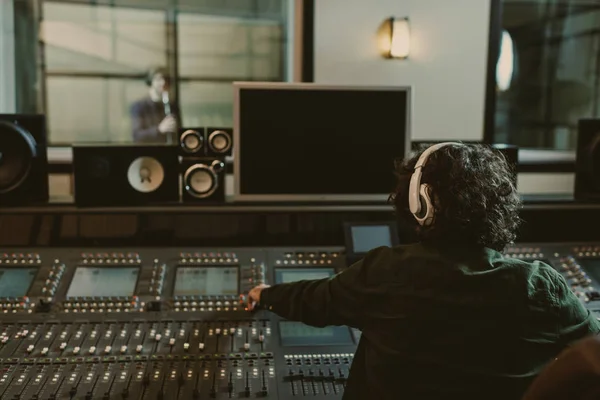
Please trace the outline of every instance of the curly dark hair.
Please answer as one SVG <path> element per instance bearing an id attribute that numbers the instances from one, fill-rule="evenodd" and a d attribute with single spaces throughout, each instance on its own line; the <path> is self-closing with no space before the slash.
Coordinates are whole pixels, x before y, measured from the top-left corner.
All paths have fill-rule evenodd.
<path id="1" fill-rule="evenodd" d="M 521 201 L 516 189 L 514 181 L 515 172 L 501 152 L 486 145 L 478 144 L 462 144 L 443 147 L 432 153 L 422 171 L 421 183 L 428 183 L 431 188 L 430 196 L 436 207 L 435 221 L 429 226 L 420 226 L 409 210 L 408 192 L 410 180 L 416 163 L 426 147 L 396 165 L 396 173 L 398 180 L 396 191 L 390 196 L 390 201 L 394 206 L 400 227 L 416 233 L 418 240 L 481 246 L 501 251 L 508 244 L 515 240 L 520 221 L 519 212 Z"/>

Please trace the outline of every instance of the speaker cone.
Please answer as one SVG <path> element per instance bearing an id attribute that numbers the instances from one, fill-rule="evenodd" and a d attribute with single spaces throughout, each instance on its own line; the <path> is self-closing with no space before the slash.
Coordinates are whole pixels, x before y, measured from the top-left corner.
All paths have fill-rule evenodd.
<path id="1" fill-rule="evenodd" d="M 221 130 L 217 130 L 209 134 L 208 143 L 212 151 L 216 153 L 226 153 L 231 148 L 232 144 L 232 140 L 231 136 L 228 132 Z"/>
<path id="2" fill-rule="evenodd" d="M 129 167 L 127 173 L 128 183 L 136 190 L 143 193 L 153 192 L 159 188 L 163 182 L 164 178 L 164 171 L 163 167 L 159 161 L 152 157 L 139 157 L 132 162 Z"/>
<path id="3" fill-rule="evenodd" d="M 204 136 L 200 133 L 194 130 L 187 130 L 180 136 L 180 144 L 183 150 L 188 153 L 195 153 L 201 150 L 204 144 Z"/>
<path id="4" fill-rule="evenodd" d="M 0 193 L 6 193 L 10 192 L 21 185 L 28 177 L 32 167 L 32 162 L 36 155 L 36 142 L 32 135 L 27 131 L 15 124 L 5 121 L 0 121 Z"/>
<path id="5" fill-rule="evenodd" d="M 209 166 L 205 164 L 196 164 L 187 169 L 184 175 L 185 190 L 192 196 L 200 199 L 209 197 L 218 189 L 218 178 L 217 174 L 223 169 L 224 165 L 221 161 L 216 161 Z"/>

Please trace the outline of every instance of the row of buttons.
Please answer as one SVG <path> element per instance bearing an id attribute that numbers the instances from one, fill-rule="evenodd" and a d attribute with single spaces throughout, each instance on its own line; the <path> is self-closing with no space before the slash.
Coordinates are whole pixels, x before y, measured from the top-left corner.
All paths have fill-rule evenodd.
<path id="1" fill-rule="evenodd" d="M 84 259 L 82 260 L 82 264 L 111 264 L 109 265 L 115 264 L 119 265 L 126 264 L 141 264 L 141 260 L 139 259 L 129 259 L 121 258 L 123 259 L 115 258 L 114 259 L 108 258 L 107 259 L 101 258 L 93 258 L 89 259 Z"/>
<path id="2" fill-rule="evenodd" d="M 13 253 L 9 254 L 7 253 L 3 253 L 1 254 L 0 255 L 0 259 L 25 259 L 23 258 L 32 259 L 40 259 L 40 255 L 36 253 L 26 253 L 28 254 L 20 253 Z"/>
<path id="3" fill-rule="evenodd" d="M 220 258 L 237 258 L 237 257 L 236 253 L 224 252 L 225 253 L 215 252 L 210 252 L 208 253 L 204 252 L 186 253 L 182 252 L 181 254 L 180 252 L 180 258 L 215 258 L 215 257 Z"/>
<path id="4" fill-rule="evenodd" d="M 99 302 L 103 301 L 104 302 L 138 302 L 138 296 L 109 296 L 105 296 L 91 297 L 85 296 L 87 297 L 70 297 L 69 299 L 71 303 L 78 301 L 79 302 L 89 302 L 94 301 Z"/>
<path id="5" fill-rule="evenodd" d="M 544 258 L 544 254 L 542 253 L 514 253 L 510 254 L 506 254 L 511 258 L 524 259 L 532 259 L 534 260 Z"/>
<path id="6" fill-rule="evenodd" d="M 243 309 L 236 306 L 232 307 L 197 307 L 199 308 L 193 307 L 189 308 L 185 307 L 181 308 L 177 307 L 173 310 L 176 312 L 195 312 L 199 311 L 201 312 L 222 311 L 236 311 L 241 310 Z"/>
<path id="7" fill-rule="evenodd" d="M 184 301 L 188 300 L 193 301 L 228 301 L 240 299 L 238 295 L 223 295 L 219 296 L 215 295 L 208 296 L 200 295 L 198 296 L 175 296 L 173 300 L 180 301 Z"/>
<path id="8" fill-rule="evenodd" d="M 62 305 L 65 309 L 72 308 L 99 308 L 97 307 L 104 308 L 113 308 L 118 307 L 116 308 L 129 307 L 134 307 L 138 306 L 136 302 L 126 303 L 119 302 L 115 303 L 109 302 L 111 303 L 105 303 L 103 302 L 99 303 L 93 302 L 95 303 L 81 303 L 77 302 L 73 303 L 66 302 Z"/>
<path id="9" fill-rule="evenodd" d="M 181 264 L 239 264 L 239 258 L 203 258 L 197 257 L 199 258 L 181 258 L 180 261 Z"/>
<path id="10" fill-rule="evenodd" d="M 275 263 L 277 265 L 296 265 L 294 264 L 301 265 L 323 265 L 327 264 L 328 265 L 332 264 L 332 260 L 331 259 L 323 260 L 324 259 L 319 260 L 315 259 L 311 260 L 297 260 L 293 259 L 289 260 L 285 259 L 287 260 L 276 260 Z"/>
<path id="11" fill-rule="evenodd" d="M 113 252 L 115 253 L 81 253 L 81 259 L 94 259 L 92 258 L 100 259 L 106 259 L 110 258 L 115 259 L 121 259 L 125 258 L 132 259 L 140 259 L 139 254 L 134 252 L 126 253 L 119 253 Z"/>
<path id="12" fill-rule="evenodd" d="M 215 301 L 217 302 L 209 301 L 208 302 L 202 301 L 198 302 L 194 301 L 190 302 L 186 301 L 183 302 L 177 301 L 174 304 L 175 307 L 179 307 L 183 306 L 184 307 L 198 307 L 196 306 L 204 307 L 206 306 L 211 307 L 216 306 L 216 307 L 237 305 L 237 303 L 236 302 L 224 301 Z M 242 304 L 242 301 L 238 302 Z"/>
<path id="13" fill-rule="evenodd" d="M 0 259 L 0 264 L 6 265 L 25 264 L 31 264 L 29 265 L 36 264 L 41 264 L 41 260 L 39 259 L 12 259 L 9 258 L 5 259 Z"/>
<path id="14" fill-rule="evenodd" d="M 141 312 L 143 311 L 143 308 L 125 308 L 121 309 L 119 308 L 113 309 L 109 308 L 105 309 L 100 308 L 98 309 L 93 308 L 87 309 L 83 308 L 83 309 L 72 308 L 74 309 L 64 309 L 63 312 L 66 313 L 88 313 L 86 312 L 93 313 L 105 313 L 103 312 L 111 313 L 113 312 L 118 313 L 123 312 L 125 313 L 138 311 Z"/>
<path id="15" fill-rule="evenodd" d="M 304 259 L 305 258 L 313 259 L 314 258 L 338 258 L 340 254 L 339 252 L 332 252 L 328 253 L 322 252 L 318 253 L 312 252 L 295 252 L 297 253 L 290 252 L 286 252 L 285 254 L 284 252 L 284 257 L 289 259 L 292 258 Z"/>
<path id="16" fill-rule="evenodd" d="M 600 252 L 600 246 L 582 246 L 580 247 L 574 247 L 573 250 L 578 253 L 581 252 Z"/>

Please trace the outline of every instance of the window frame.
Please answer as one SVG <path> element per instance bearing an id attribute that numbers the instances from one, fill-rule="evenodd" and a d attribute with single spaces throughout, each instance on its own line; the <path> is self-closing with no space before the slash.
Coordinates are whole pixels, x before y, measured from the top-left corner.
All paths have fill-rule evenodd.
<path id="1" fill-rule="evenodd" d="M 295 33 L 289 43 L 292 44 L 284 58 L 295 65 L 287 67 L 292 73 L 289 79 L 313 82 L 314 56 L 314 0 L 287 0 L 289 11 L 292 15 L 290 27 L 285 34 Z M 106 1 L 98 4 L 116 7 L 123 6 L 130 8 L 137 8 L 163 10 L 165 14 L 165 20 L 167 40 L 167 68 L 173 76 L 177 76 L 178 66 L 178 47 L 177 38 L 178 16 L 180 12 L 173 1 L 168 1 L 169 6 L 167 9 L 149 6 L 143 6 L 134 2 L 116 5 L 114 1 Z M 46 82 L 48 76 L 79 77 L 106 79 L 106 78 L 129 79 L 143 79 L 143 74 L 84 73 L 61 71 L 48 72 L 45 62 L 41 62 L 41 108 L 46 111 L 47 93 Z M 59 174 L 72 173 L 72 144 L 56 142 L 47 145 L 49 169 L 50 173 L 55 173 Z M 178 82 L 230 82 L 230 77 L 204 77 L 179 77 Z M 90 4 L 79 0 L 44 0 L 52 3 L 79 4 Z M 173 89 L 175 102 L 179 104 L 180 91 L 178 85 L 174 85 Z M 40 41 L 40 54 L 44 54 L 44 42 Z M 40 7 L 40 16 L 43 20 L 42 6 Z"/>
<path id="2" fill-rule="evenodd" d="M 502 21 L 504 0 L 490 0 L 490 19 L 488 39 L 485 103 L 484 108 L 484 123 L 483 142 L 488 144 L 495 143 L 500 143 L 495 140 L 495 121 L 497 92 L 496 87 L 496 67 L 500 52 L 500 46 L 503 28 Z M 519 161 L 518 172 L 553 173 L 575 173 L 575 151 L 568 151 L 524 148 L 519 150 Z"/>

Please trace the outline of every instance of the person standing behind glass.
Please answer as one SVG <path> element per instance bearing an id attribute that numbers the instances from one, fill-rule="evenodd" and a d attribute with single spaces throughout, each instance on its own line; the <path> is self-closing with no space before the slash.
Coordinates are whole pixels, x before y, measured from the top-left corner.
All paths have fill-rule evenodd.
<path id="1" fill-rule="evenodd" d="M 130 111 L 132 120 L 133 141 L 137 143 L 174 143 L 178 125 L 177 118 L 177 109 L 170 101 L 168 92 L 169 88 L 170 78 L 166 69 L 161 67 L 150 69 L 147 75 L 146 82 L 149 88 L 148 96 L 141 99 L 133 104 Z"/>

